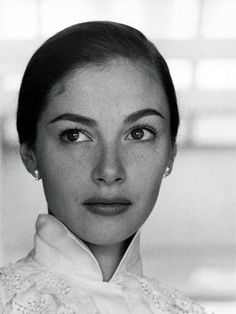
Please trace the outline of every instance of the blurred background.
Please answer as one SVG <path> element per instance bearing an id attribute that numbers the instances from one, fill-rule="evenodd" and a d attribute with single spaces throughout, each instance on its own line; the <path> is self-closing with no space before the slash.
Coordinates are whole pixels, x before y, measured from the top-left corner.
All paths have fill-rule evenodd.
<path id="1" fill-rule="evenodd" d="M 178 288 L 190 297 L 201 301 L 209 312 L 213 311 L 217 314 L 236 314 L 236 0 L 230 0 L 0 0 L 0 177 L 0 265 L 15 261 L 26 254 L 33 245 L 34 224 L 38 214 L 47 211 L 41 184 L 36 182 L 24 169 L 18 154 L 18 145 L 15 127 L 15 114 L 18 90 L 23 72 L 30 57 L 43 41 L 56 32 L 71 24 L 91 20 L 111 20 L 128 24 L 139 29 L 155 43 L 169 65 L 177 91 L 181 118 L 181 123 L 178 141 L 178 153 L 172 174 L 164 180 L 158 201 L 151 216 L 143 228 L 142 247 L 145 273 Z"/>

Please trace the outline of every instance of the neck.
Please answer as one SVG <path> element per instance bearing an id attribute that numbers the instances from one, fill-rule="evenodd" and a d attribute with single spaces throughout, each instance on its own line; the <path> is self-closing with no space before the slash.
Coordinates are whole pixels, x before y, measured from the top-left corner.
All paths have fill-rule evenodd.
<path id="1" fill-rule="evenodd" d="M 109 281 L 116 270 L 131 241 L 132 237 L 122 242 L 111 245 L 95 245 L 97 244 L 86 243 L 89 248 L 97 260 L 99 264 L 101 271 L 103 275 L 103 281 Z"/>

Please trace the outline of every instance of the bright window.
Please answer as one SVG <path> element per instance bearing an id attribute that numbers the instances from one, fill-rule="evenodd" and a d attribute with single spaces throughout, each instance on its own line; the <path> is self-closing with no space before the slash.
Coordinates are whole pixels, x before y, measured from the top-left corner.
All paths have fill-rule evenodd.
<path id="1" fill-rule="evenodd" d="M 169 59 L 167 61 L 174 84 L 176 88 L 176 89 L 183 90 L 188 88 L 191 86 L 192 80 L 193 68 L 192 64 L 189 60 L 181 59 Z"/>
<path id="2" fill-rule="evenodd" d="M 42 34 L 47 37 L 69 25 L 90 20 L 110 20 L 131 25 L 141 30 L 150 38 L 156 38 L 185 39 L 192 38 L 196 34 L 199 11 L 199 2 L 194 0 L 167 0 L 163 1 L 149 0 L 102 0 L 98 1 L 90 0 L 69 0 L 65 1 L 61 0 L 41 0 L 41 10 Z"/>
<path id="3" fill-rule="evenodd" d="M 203 0 L 203 11 L 201 29 L 201 33 L 204 37 L 209 38 L 236 38 L 236 0 Z"/>
<path id="4" fill-rule="evenodd" d="M 207 116 L 196 118 L 193 126 L 192 139 L 194 144 L 207 146 L 208 145 L 223 146 L 221 147 L 227 146 L 236 145 L 236 116 L 235 114 L 231 116 L 229 115 L 223 115 Z"/>
<path id="5" fill-rule="evenodd" d="M 149 37 L 153 39 L 159 38 L 178 39 L 187 39 L 195 36 L 197 29 L 197 23 L 199 12 L 199 2 L 194 0 L 167 0 L 163 1 L 149 0 L 144 1 L 140 0 L 132 0 L 130 1 L 122 0 L 120 1 L 113 1 L 113 15 L 114 19 L 129 24 L 133 25 L 145 33 Z"/>
<path id="6" fill-rule="evenodd" d="M 102 9 L 93 4 L 97 1 L 90 2 L 92 1 L 79 0 L 81 1 L 73 0 L 64 1 L 58 0 L 41 0 L 41 27 L 42 27 L 41 31 L 43 36 L 48 37 L 61 30 L 73 24 L 86 21 L 88 20 L 95 19 L 95 15 L 99 16 L 99 11 L 100 13 Z"/>
<path id="7" fill-rule="evenodd" d="M 199 62 L 196 72 L 196 83 L 197 87 L 202 89 L 221 90 L 232 90 L 236 89 L 236 59 L 227 59 L 221 60 L 204 60 Z"/>
<path id="8" fill-rule="evenodd" d="M 22 75 L 18 73 L 7 73 L 9 74 L 5 74 L 2 79 L 2 87 L 4 91 L 9 92 L 15 92 L 19 90 L 21 80 L 22 76 L 21 78 Z"/>
<path id="9" fill-rule="evenodd" d="M 1 12 L 0 15 L 0 39 L 32 39 L 36 36 L 38 32 L 37 9 L 37 2 L 30 0 L 1 0 L 0 7 Z"/>

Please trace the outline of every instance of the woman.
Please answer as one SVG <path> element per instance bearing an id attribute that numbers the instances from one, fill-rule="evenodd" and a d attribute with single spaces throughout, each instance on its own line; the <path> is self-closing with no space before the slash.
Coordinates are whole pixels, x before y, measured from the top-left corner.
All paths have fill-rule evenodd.
<path id="1" fill-rule="evenodd" d="M 72 26 L 57 34 L 44 43 L 31 58 L 24 75 L 19 96 L 17 119 L 17 126 L 21 148 L 20 153 L 26 168 L 37 180 L 42 179 L 49 215 L 40 215 L 36 223 L 35 246 L 28 256 L 13 265 L 8 265 L 1 270 L 0 313 L 162 313 L 206 313 L 200 306 L 183 297 L 175 290 L 162 287 L 158 282 L 144 277 L 139 252 L 140 229 L 154 207 L 163 177 L 170 174 L 176 152 L 176 138 L 179 120 L 175 91 L 166 63 L 153 44 L 138 31 L 125 25 L 109 22 L 89 22 Z"/>

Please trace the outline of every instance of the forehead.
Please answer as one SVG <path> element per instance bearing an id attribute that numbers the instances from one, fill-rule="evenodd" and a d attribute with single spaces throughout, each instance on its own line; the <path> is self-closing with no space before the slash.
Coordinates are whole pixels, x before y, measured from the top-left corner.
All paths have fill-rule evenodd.
<path id="1" fill-rule="evenodd" d="M 48 101 L 48 109 L 58 112 L 58 114 L 70 111 L 91 116 L 101 114 L 103 117 L 106 113 L 110 115 L 121 114 L 147 108 L 151 108 L 159 110 L 164 114 L 169 115 L 168 109 L 168 105 L 166 97 L 161 81 L 158 76 L 153 74 L 149 67 L 139 63 L 132 63 L 126 60 L 114 60 L 103 67 L 94 65 L 90 65 L 79 69 L 76 69 L 54 86 L 49 94 Z"/>

